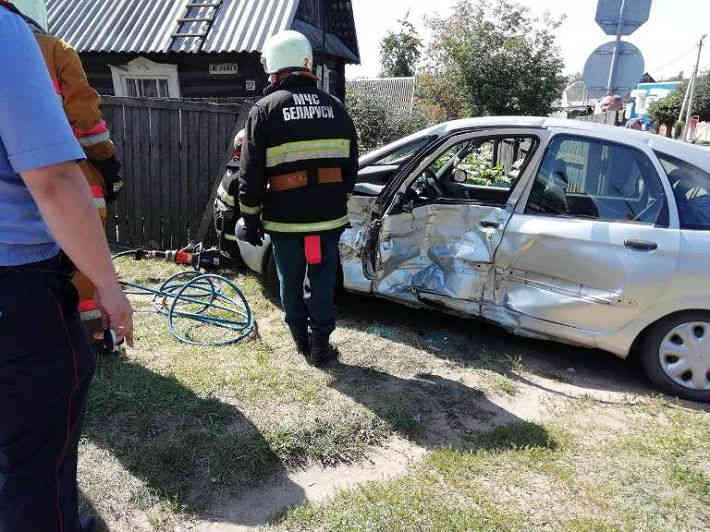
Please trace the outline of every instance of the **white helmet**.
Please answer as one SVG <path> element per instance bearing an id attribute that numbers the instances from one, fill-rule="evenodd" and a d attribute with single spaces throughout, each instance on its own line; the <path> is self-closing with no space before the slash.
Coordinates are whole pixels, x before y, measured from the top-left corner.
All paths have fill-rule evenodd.
<path id="1" fill-rule="evenodd" d="M 262 54 L 262 63 L 267 74 L 271 74 L 288 69 L 302 69 L 311 70 L 313 66 L 313 53 L 311 44 L 303 34 L 295 31 L 284 31 L 269 38 L 265 44 Z"/>
<path id="2" fill-rule="evenodd" d="M 48 31 L 48 18 L 45 0 L 10 0 L 13 5 L 25 16 L 29 18 L 42 28 L 45 32 Z"/>

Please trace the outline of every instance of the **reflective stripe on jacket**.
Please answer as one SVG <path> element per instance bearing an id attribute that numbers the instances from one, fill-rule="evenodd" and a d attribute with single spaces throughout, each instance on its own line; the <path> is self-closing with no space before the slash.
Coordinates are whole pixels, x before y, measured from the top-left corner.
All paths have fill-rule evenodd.
<path id="1" fill-rule="evenodd" d="M 239 206 L 242 215 L 262 215 L 265 230 L 270 232 L 306 234 L 337 230 L 347 225 L 347 196 L 354 188 L 358 167 L 358 148 L 355 128 L 353 122 L 340 101 L 316 87 L 316 78 L 309 74 L 296 74 L 288 77 L 266 91 L 266 95 L 251 110 L 245 129 L 245 140 L 242 148 L 239 196 Z"/>
<path id="2" fill-rule="evenodd" d="M 74 49 L 62 40 L 52 36 L 36 33 L 36 37 L 46 63 L 56 91 L 61 97 L 65 112 L 74 132 L 90 160 L 103 161 L 113 156 L 115 152 L 114 145 L 110 140 L 108 128 L 103 120 L 100 108 L 100 95 L 90 86 L 79 56 Z"/>
<path id="3" fill-rule="evenodd" d="M 90 162 L 92 160 L 103 161 L 114 156 L 115 148 L 109 136 L 109 132 L 100 110 L 100 98 L 97 92 L 90 86 L 80 58 L 74 49 L 62 40 L 45 34 L 34 33 L 40 48 L 56 91 L 60 97 L 69 122 L 89 161 L 82 161 L 78 163 L 91 187 L 99 186 L 105 188 L 103 176 Z M 98 197 L 93 200 L 104 216 L 106 206 L 102 191 L 101 200 L 104 205 L 99 205 Z"/>

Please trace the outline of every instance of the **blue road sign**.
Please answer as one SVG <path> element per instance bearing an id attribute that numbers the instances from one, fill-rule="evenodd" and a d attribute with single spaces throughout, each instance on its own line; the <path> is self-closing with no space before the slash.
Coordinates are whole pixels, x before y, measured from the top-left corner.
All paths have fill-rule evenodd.
<path id="1" fill-rule="evenodd" d="M 624 10 L 620 35 L 625 36 L 630 35 L 649 20 L 652 0 L 625 0 Z M 620 12 L 623 0 L 599 0 L 596 16 L 596 22 L 600 25 L 607 35 L 617 35 L 617 31 L 619 27 Z"/>
<path id="2" fill-rule="evenodd" d="M 616 61 L 616 66 L 611 89 L 612 93 L 625 97 L 636 88 L 644 72 L 645 61 L 641 52 L 636 46 L 628 42 L 620 41 Z M 588 59 L 586 63 L 583 75 L 583 79 L 588 89 L 590 98 L 599 98 L 607 94 L 609 87 L 609 79 L 614 59 L 614 51 L 617 45 L 616 40 L 605 44 L 596 49 Z"/>

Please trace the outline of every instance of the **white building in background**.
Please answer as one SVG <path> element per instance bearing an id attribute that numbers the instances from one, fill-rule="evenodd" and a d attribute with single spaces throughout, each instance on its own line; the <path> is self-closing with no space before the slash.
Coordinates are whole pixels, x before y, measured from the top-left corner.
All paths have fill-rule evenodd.
<path id="1" fill-rule="evenodd" d="M 682 86 L 683 81 L 677 81 L 673 82 L 640 83 L 635 90 L 631 92 L 631 96 L 634 102 L 631 111 L 630 118 L 641 118 L 646 121 L 650 121 L 649 110 L 650 105 L 656 101 L 664 98 Z"/>

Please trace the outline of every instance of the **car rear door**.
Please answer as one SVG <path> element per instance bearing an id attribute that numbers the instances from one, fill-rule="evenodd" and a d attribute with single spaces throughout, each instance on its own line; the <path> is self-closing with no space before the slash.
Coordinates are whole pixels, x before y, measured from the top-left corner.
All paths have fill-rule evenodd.
<path id="1" fill-rule="evenodd" d="M 494 304 L 527 316 L 579 329 L 583 335 L 616 330 L 632 321 L 659 300 L 676 268 L 679 246 L 676 207 L 670 199 L 672 192 L 656 157 L 647 148 L 610 142 L 602 138 L 561 132 L 551 139 L 534 180 L 529 186 L 527 201 L 521 202 L 509 223 L 496 257 L 498 279 Z"/>
<path id="2" fill-rule="evenodd" d="M 524 188 L 525 172 L 537 154 L 541 138 L 546 133 L 541 129 L 510 128 L 471 131 L 454 134 L 444 139 L 391 183 L 381 201 L 381 215 L 370 225 L 363 263 L 366 276 L 373 280 L 373 294 L 417 306 L 434 306 L 466 314 L 479 314 L 481 299 L 492 278 L 493 258 L 520 192 Z M 462 180 L 453 180 L 455 172 Z"/>

